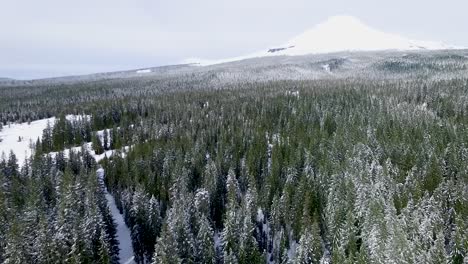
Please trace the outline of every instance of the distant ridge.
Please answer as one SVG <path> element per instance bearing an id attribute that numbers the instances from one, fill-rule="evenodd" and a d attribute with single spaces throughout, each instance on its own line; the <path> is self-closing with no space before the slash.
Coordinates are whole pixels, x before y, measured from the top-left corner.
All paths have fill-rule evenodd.
<path id="1" fill-rule="evenodd" d="M 126 70 L 107 72 L 95 73 L 80 75 L 75 75 L 52 77 L 46 78 L 25 80 L 21 80 L 6 78 L 0 78 L 0 84 L 5 85 L 11 84 L 16 85 L 42 84 L 57 83 L 69 83 L 85 81 L 99 80 L 106 79 L 127 78 L 148 76 L 160 74 L 165 73 L 170 74 L 171 72 L 183 70 L 195 66 L 191 64 L 177 64 L 173 65 L 169 65 L 145 68 L 137 69 Z"/>

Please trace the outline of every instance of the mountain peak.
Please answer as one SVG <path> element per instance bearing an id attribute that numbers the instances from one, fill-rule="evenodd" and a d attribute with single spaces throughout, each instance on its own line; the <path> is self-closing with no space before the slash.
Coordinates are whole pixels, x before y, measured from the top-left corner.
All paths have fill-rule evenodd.
<path id="1" fill-rule="evenodd" d="M 344 51 L 364 51 L 387 50 L 407 50 L 430 49 L 445 49 L 451 48 L 441 43 L 411 40 L 395 34 L 381 32 L 368 26 L 356 17 L 344 15 L 346 16 L 334 16 L 299 35 L 287 42 L 286 46 L 294 46 L 294 49 L 288 49 L 285 55 L 300 55 L 314 53 L 326 53 Z"/>
<path id="2" fill-rule="evenodd" d="M 202 65 L 222 63 L 256 57 L 272 56 L 279 55 L 291 55 L 289 56 L 312 54 L 329 53 L 345 51 L 356 51 L 407 50 L 432 50 L 455 49 L 460 49 L 460 47 L 449 46 L 439 42 L 424 41 L 412 40 L 396 34 L 382 32 L 367 25 L 357 18 L 349 15 L 340 15 L 331 17 L 285 43 L 247 56 L 242 56 L 225 60 L 209 61 L 198 60 Z M 189 60 L 192 62 L 196 60 Z"/>

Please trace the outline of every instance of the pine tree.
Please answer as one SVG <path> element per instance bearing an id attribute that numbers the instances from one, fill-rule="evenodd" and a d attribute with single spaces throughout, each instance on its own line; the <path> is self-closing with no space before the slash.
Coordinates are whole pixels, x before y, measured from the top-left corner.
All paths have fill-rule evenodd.
<path id="1" fill-rule="evenodd" d="M 218 176 L 218 171 L 215 163 L 213 160 L 209 159 L 206 164 L 204 169 L 203 176 L 203 185 L 204 187 L 210 195 L 210 204 L 214 205 L 217 199 L 216 195 L 217 195 L 219 175 Z"/>
<path id="2" fill-rule="evenodd" d="M 434 263 L 440 264 L 445 263 L 449 263 L 450 261 L 449 257 L 446 253 L 444 241 L 444 237 L 442 232 L 441 232 L 437 234 L 437 237 L 434 243 L 429 252 L 429 259 Z"/>
<path id="3" fill-rule="evenodd" d="M 103 132 L 103 146 L 104 150 L 108 150 L 110 146 L 109 145 L 109 134 L 108 129 L 104 129 Z"/>
<path id="4" fill-rule="evenodd" d="M 300 238 L 298 248 L 297 247 L 294 263 L 306 264 L 307 263 L 319 263 L 322 256 L 321 251 L 320 235 L 319 235 L 317 223 L 313 223 L 312 226 L 306 226 Z"/>
<path id="5" fill-rule="evenodd" d="M 239 200 L 240 192 L 239 185 L 237 180 L 233 169 L 231 168 L 228 173 L 226 184 L 227 196 L 228 203 L 227 207 L 230 208 L 237 208 Z"/>
<path id="6" fill-rule="evenodd" d="M 120 135 L 119 130 L 115 127 L 114 126 L 110 132 L 110 148 L 113 149 L 118 149 L 122 148 L 121 138 Z"/>
<path id="7" fill-rule="evenodd" d="M 100 154 L 104 153 L 103 143 L 102 142 L 99 135 L 96 132 L 95 134 L 92 138 L 92 146 L 95 153 L 95 154 L 100 155 Z"/>
<path id="8" fill-rule="evenodd" d="M 52 150 L 59 151 L 64 149 L 65 143 L 66 142 L 65 133 L 66 120 L 64 115 L 61 115 L 60 117 L 56 119 L 52 129 Z"/>
<path id="9" fill-rule="evenodd" d="M 132 203 L 132 208 L 130 209 L 131 225 L 131 232 L 132 244 L 135 255 L 135 260 L 137 263 L 144 262 L 146 254 L 145 239 L 145 235 L 147 231 L 147 223 L 148 212 L 146 208 L 146 200 L 144 192 L 142 188 L 138 188 L 133 194 Z"/>
<path id="10" fill-rule="evenodd" d="M 231 251 L 227 252 L 225 250 L 224 254 L 224 258 L 223 256 L 224 262 L 222 263 L 227 264 L 237 264 L 239 263 L 237 258 L 235 254 Z"/>
<path id="11" fill-rule="evenodd" d="M 177 242 L 174 235 L 173 231 L 168 228 L 170 227 L 166 224 L 163 228 L 161 236 L 159 237 L 155 246 L 154 253 L 151 264 L 164 264 L 183 263 L 179 257 L 177 251 Z"/>
<path id="12" fill-rule="evenodd" d="M 47 122 L 47 125 L 42 134 L 42 138 L 41 142 L 42 146 L 42 152 L 47 153 L 53 150 L 52 130 L 52 128 L 49 122 Z"/>
<path id="13" fill-rule="evenodd" d="M 4 252 L 4 250 L 6 246 L 6 237 L 8 228 L 9 218 L 10 218 L 7 209 L 7 201 L 4 188 L 5 186 L 5 178 L 2 170 L 0 166 L 0 262 L 3 262 Z"/>
<path id="14" fill-rule="evenodd" d="M 27 263 L 27 260 L 23 245 L 26 241 L 21 240 L 21 228 L 19 224 L 17 219 L 13 219 L 13 223 L 11 225 L 6 241 L 6 245 L 3 258 L 4 262 L 2 263 L 8 264 Z"/>
<path id="15" fill-rule="evenodd" d="M 214 244 L 213 237 L 214 233 L 210 225 L 208 220 L 204 214 L 199 221 L 198 232 L 196 239 L 196 263 L 215 263 L 215 257 Z"/>
<path id="16" fill-rule="evenodd" d="M 239 199 L 240 192 L 237 180 L 234 173 L 233 169 L 229 169 L 226 183 L 227 197 L 227 210 L 222 233 L 222 241 L 223 253 L 224 257 L 229 257 L 233 261 L 238 262 L 238 259 L 236 255 L 239 251 L 239 245 L 238 236 L 241 230 L 240 226 L 239 203 L 238 199 Z"/>
<path id="17" fill-rule="evenodd" d="M 239 252 L 238 241 L 239 227 L 238 216 L 235 208 L 232 208 L 227 212 L 223 230 L 222 233 L 222 240 L 223 256 L 235 256 L 235 253 Z M 237 256 L 236 261 L 237 263 Z"/>
<path id="18" fill-rule="evenodd" d="M 57 220 L 55 221 L 54 236 L 53 240 L 57 245 L 57 254 L 64 257 L 68 257 L 69 252 L 71 252 L 71 247 L 76 243 L 75 227 L 80 218 L 78 215 L 76 204 L 77 198 L 75 190 L 73 187 L 73 176 L 69 167 L 67 167 L 61 181 L 58 191 L 58 211 Z"/>
<path id="19" fill-rule="evenodd" d="M 36 238 L 34 242 L 37 262 L 40 263 L 58 263 L 58 259 L 54 258 L 54 252 L 56 249 L 54 243 L 53 244 L 52 232 L 51 228 L 48 223 L 45 215 L 41 215 L 39 222 L 38 232 L 38 236 Z"/>
<path id="20" fill-rule="evenodd" d="M 154 246 L 157 242 L 156 239 L 160 234 L 162 225 L 162 221 L 160 213 L 160 208 L 159 203 L 153 195 L 150 199 L 148 206 L 148 218 L 147 227 L 148 231 L 145 234 L 145 244 L 147 257 L 148 255 L 150 259 L 154 254 Z"/>
<path id="21" fill-rule="evenodd" d="M 239 263 L 263 263 L 261 252 L 260 254 L 258 244 L 254 236 L 255 227 L 252 221 L 253 218 L 252 215 L 254 204 L 252 195 L 249 190 L 245 196 L 244 196 L 240 215 L 242 216 L 241 218 L 239 238 L 239 248 L 238 259 Z"/>
<path id="22" fill-rule="evenodd" d="M 111 260 L 111 253 L 109 249 L 110 246 L 104 232 L 100 232 L 99 242 L 100 240 L 99 254 L 100 260 L 99 258 L 99 263 L 104 264 L 108 264 L 112 263 Z"/>

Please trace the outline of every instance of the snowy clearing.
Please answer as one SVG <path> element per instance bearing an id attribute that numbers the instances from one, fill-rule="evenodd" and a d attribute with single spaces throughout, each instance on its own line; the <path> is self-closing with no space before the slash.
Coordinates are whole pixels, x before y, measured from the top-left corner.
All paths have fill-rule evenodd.
<path id="1" fill-rule="evenodd" d="M 32 151 L 30 147 L 33 144 L 37 141 L 37 139 L 42 137 L 42 131 L 46 128 L 48 121 L 52 127 L 53 123 L 54 125 L 55 117 L 34 121 L 29 124 L 27 123 L 11 124 L 3 127 L 3 128 L 0 132 L 0 153 L 4 153 L 7 159 L 10 151 L 14 152 L 16 156 L 20 167 L 24 164 L 25 159 L 31 155 Z"/>

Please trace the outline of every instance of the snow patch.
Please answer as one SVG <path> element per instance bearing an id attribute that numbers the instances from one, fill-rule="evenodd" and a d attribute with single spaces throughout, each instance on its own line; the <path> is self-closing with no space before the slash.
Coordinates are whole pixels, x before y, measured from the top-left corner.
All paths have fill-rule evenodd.
<path id="1" fill-rule="evenodd" d="M 286 95 L 295 97 L 299 97 L 299 91 L 286 91 Z"/>
<path id="2" fill-rule="evenodd" d="M 151 69 L 143 69 L 141 70 L 137 70 L 136 73 L 140 74 L 151 73 L 152 72 Z"/>
<path id="3" fill-rule="evenodd" d="M 220 251 L 222 247 L 222 242 L 220 234 L 216 231 L 215 231 L 213 236 L 214 244 L 214 248 L 216 253 L 219 249 Z"/>
<path id="4" fill-rule="evenodd" d="M 288 235 L 290 243 L 289 242 L 289 247 L 287 251 L 288 259 L 294 259 L 295 257 L 298 245 L 298 244 L 293 238 L 293 234 L 292 229 Z"/>
<path id="5" fill-rule="evenodd" d="M 134 263 L 134 256 L 133 256 L 125 262 L 123 263 L 126 264 L 130 264 Z"/>
<path id="6" fill-rule="evenodd" d="M 82 145 L 83 146 L 69 148 L 63 150 L 63 153 L 65 157 L 69 157 L 70 151 L 75 152 L 79 152 L 83 150 L 87 151 L 93 156 L 97 163 L 98 162 L 102 160 L 106 157 L 108 158 L 117 153 L 120 153 L 122 157 L 125 157 L 127 152 L 130 150 L 130 146 L 126 146 L 119 150 L 120 151 L 114 150 L 109 150 L 105 151 L 101 154 L 96 154 L 94 150 L 92 148 L 92 144 L 91 142 L 87 142 Z M 55 155 L 59 152 L 51 152 L 47 154 L 53 157 L 55 157 Z"/>
<path id="7" fill-rule="evenodd" d="M 71 121 L 69 122 L 78 121 L 90 121 L 91 119 L 91 115 L 72 115 L 70 114 L 65 116 L 66 120 Z"/>
<path id="8" fill-rule="evenodd" d="M 110 157 L 116 153 L 117 153 L 117 150 L 108 150 L 103 153 L 98 155 L 94 154 L 93 155 L 96 161 L 97 163 L 106 157 Z M 130 146 L 125 146 L 120 152 L 122 157 L 125 157 L 126 153 L 130 150 Z M 92 153 L 94 153 L 93 151 Z"/>

